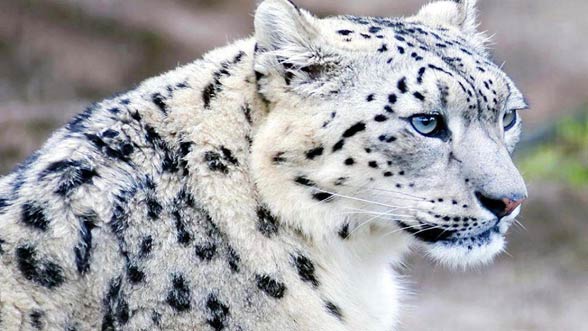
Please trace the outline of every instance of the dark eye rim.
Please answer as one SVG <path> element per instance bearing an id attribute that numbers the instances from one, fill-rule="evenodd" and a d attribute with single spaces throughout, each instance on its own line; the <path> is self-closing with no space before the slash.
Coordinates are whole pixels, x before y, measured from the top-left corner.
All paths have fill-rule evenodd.
<path id="1" fill-rule="evenodd" d="M 507 124 L 505 123 L 503 123 L 504 130 L 507 131 L 511 129 L 515 126 L 518 121 L 518 111 L 515 109 L 505 112 L 503 119 L 510 113 L 513 113 L 514 115 L 513 119 Z"/>
<path id="2" fill-rule="evenodd" d="M 442 115 L 438 114 L 430 114 L 422 113 L 413 115 L 408 118 L 409 122 L 415 131 L 422 135 L 426 137 L 436 138 L 440 138 L 445 139 L 447 131 L 447 127 L 444 119 Z M 434 131 L 429 133 L 425 133 L 419 130 L 414 124 L 414 120 L 420 118 L 435 118 L 438 124 Z"/>

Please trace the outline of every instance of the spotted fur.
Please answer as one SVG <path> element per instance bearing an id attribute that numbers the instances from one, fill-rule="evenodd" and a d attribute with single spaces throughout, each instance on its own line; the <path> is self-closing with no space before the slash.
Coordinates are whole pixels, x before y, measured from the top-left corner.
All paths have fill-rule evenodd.
<path id="1" fill-rule="evenodd" d="M 394 330 L 397 324 L 402 287 L 393 269 L 411 245 L 422 245 L 434 258 L 451 265 L 468 265 L 487 261 L 503 247 L 502 235 L 515 216 L 495 218 L 500 206 L 492 198 L 508 194 L 513 200 L 527 195 L 524 186 L 509 156 L 519 136 L 520 121 L 508 132 L 501 124 L 505 111 L 525 108 L 523 98 L 510 79 L 489 59 L 483 36 L 476 32 L 474 1 L 439 1 L 428 5 L 412 18 L 385 18 L 346 16 L 318 19 L 287 0 L 265 0 L 255 16 L 255 36 L 211 52 L 202 59 L 146 81 L 134 89 L 92 105 L 57 132 L 36 153 L 0 181 L 0 329 L 5 330 Z M 424 137 L 411 126 L 411 117 L 421 113 L 442 115 L 448 123 L 445 136 Z"/>

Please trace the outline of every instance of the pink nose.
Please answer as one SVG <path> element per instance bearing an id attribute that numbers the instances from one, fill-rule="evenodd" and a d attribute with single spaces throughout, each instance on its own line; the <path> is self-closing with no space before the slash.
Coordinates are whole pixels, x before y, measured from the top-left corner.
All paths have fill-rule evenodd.
<path id="1" fill-rule="evenodd" d="M 519 198 L 515 200 L 512 200 L 508 198 L 499 198 L 497 199 L 486 196 L 480 192 L 474 192 L 479 201 L 482 206 L 491 212 L 496 216 L 500 218 L 510 215 L 514 210 L 524 202 L 526 198 Z"/>
<path id="2" fill-rule="evenodd" d="M 522 199 L 514 201 L 507 198 L 503 198 L 502 201 L 504 203 L 505 207 L 504 212 L 504 216 L 508 216 L 509 215 L 519 206 L 526 200 L 524 199 Z"/>

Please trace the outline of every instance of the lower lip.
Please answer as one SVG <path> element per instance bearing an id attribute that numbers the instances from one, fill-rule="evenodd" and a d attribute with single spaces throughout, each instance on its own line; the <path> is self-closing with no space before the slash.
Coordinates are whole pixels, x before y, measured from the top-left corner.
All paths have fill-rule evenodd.
<path id="1" fill-rule="evenodd" d="M 490 237 L 493 233 L 497 233 L 497 234 L 501 233 L 499 225 L 497 225 L 481 233 L 474 236 L 461 238 L 456 238 L 445 240 L 439 241 L 445 244 L 454 245 L 458 245 L 458 242 L 463 241 L 461 242 L 468 241 L 469 241 L 477 243 L 487 243 L 490 241 Z"/>

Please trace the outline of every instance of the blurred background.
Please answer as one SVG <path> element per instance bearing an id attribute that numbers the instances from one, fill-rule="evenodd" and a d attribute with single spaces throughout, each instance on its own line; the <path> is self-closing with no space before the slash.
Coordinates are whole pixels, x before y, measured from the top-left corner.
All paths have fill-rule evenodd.
<path id="1" fill-rule="evenodd" d="M 588 19 L 588 2 L 584 0 L 555 1 L 551 0 L 485 0 L 480 3 L 481 29 L 493 34 L 495 61 L 503 66 L 526 94 L 533 108 L 523 113 L 525 120 L 525 136 L 515 158 L 528 182 L 530 198 L 520 219 L 524 227 L 516 227 L 511 231 L 508 253 L 501 256 L 495 264 L 472 271 L 448 271 L 416 256 L 410 258 L 405 269 L 410 290 L 402 330 L 513 330 L 588 330 L 588 155 Z M 252 33 L 253 0 L 0 0 L 0 175 L 5 174 L 44 142 L 53 130 L 62 125 L 88 103 L 130 88 L 142 80 L 198 58 L 202 53 Z M 296 0 L 298 4 L 321 16 L 337 14 L 393 16 L 413 14 L 426 0 Z"/>

